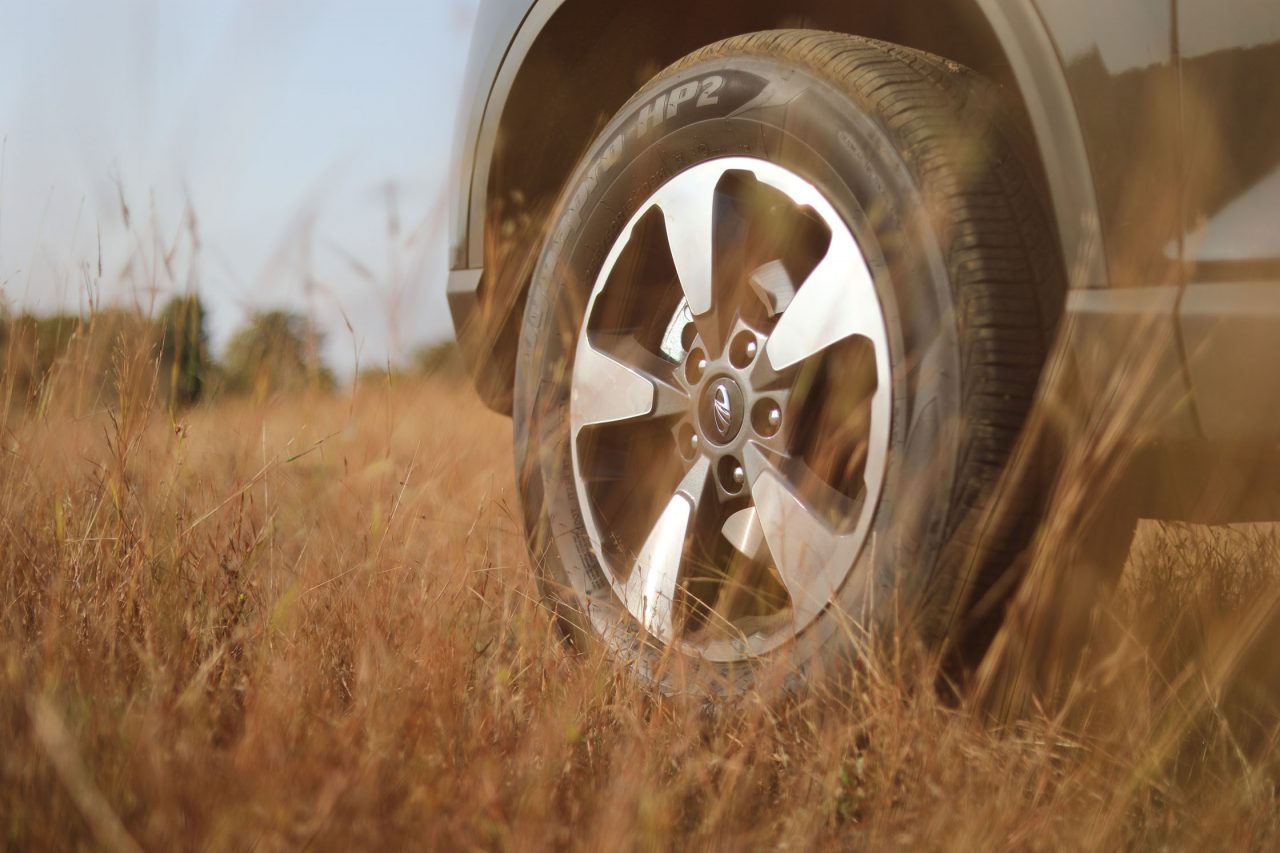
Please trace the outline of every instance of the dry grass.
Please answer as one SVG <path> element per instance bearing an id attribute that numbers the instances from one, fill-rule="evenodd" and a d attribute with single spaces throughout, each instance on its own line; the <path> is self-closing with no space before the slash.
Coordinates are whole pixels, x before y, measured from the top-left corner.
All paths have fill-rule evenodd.
<path id="1" fill-rule="evenodd" d="M 145 360 L 118 400 L 12 410 L 4 422 L 0 490 L 0 839 L 12 848 L 252 849 L 425 847 L 744 848 L 878 847 L 988 849 L 1270 847 L 1277 843 L 1275 722 L 1265 644 L 1256 664 L 1239 665 L 1239 627 L 1268 595 L 1278 550 L 1269 531 L 1252 528 L 1223 533 L 1155 525 L 1144 528 L 1112 618 L 1100 630 L 1105 654 L 1074 702 L 1072 725 L 1041 715 L 997 734 L 944 702 L 914 674 L 877 666 L 847 690 L 816 689 L 782 704 L 751 697 L 716 714 L 643 692 L 606 659 L 567 651 L 535 600 L 513 495 L 509 422 L 484 411 L 468 389 L 444 380 L 366 387 L 353 396 L 291 396 L 256 405 L 232 399 L 172 415 L 147 392 Z"/>

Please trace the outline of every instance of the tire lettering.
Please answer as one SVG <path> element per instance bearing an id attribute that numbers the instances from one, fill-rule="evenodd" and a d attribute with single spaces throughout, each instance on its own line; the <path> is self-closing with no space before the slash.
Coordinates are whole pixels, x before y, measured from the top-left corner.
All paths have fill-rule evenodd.
<path id="1" fill-rule="evenodd" d="M 671 119 L 677 114 L 679 106 L 685 102 L 690 100 L 699 92 L 699 83 L 696 81 L 691 81 L 680 86 L 670 93 L 666 113 L 666 118 Z"/>
<path id="2" fill-rule="evenodd" d="M 718 93 L 723 87 L 725 82 L 723 77 L 717 75 L 709 77 L 702 81 L 702 92 L 697 102 L 696 107 L 701 108 L 717 104 L 719 102 Z"/>
<path id="3" fill-rule="evenodd" d="M 667 108 L 667 95 L 664 93 L 641 109 L 638 121 L 637 134 L 643 137 L 650 129 L 664 120 L 664 114 Z"/>
<path id="4" fill-rule="evenodd" d="M 667 92 L 662 93 L 641 107 L 637 115 L 635 130 L 637 138 L 643 137 L 662 123 L 676 117 L 684 103 L 693 102 L 696 109 L 713 106 L 719 103 L 719 94 L 725 85 L 725 78 L 720 75 L 712 76 L 686 82 Z"/>

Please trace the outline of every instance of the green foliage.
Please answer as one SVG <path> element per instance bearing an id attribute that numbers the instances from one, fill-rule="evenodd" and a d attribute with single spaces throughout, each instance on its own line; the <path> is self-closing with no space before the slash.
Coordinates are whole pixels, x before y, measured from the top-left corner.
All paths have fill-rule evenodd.
<path id="1" fill-rule="evenodd" d="M 425 376 L 440 374 L 455 376 L 464 374 L 464 365 L 456 342 L 451 340 L 424 345 L 415 350 L 411 358 L 413 373 Z"/>
<path id="2" fill-rule="evenodd" d="M 462 380 L 465 376 L 465 367 L 456 343 L 451 340 L 421 345 L 411 353 L 405 364 L 384 363 L 364 366 L 360 369 L 357 379 L 357 386 L 401 382 L 430 377 L 439 377 L 451 380 Z"/>
<path id="3" fill-rule="evenodd" d="M 259 398 L 278 392 L 315 388 L 330 390 L 334 384 L 333 374 L 323 363 L 319 353 L 324 337 L 302 316 L 292 312 L 274 310 L 256 313 L 250 317 L 248 324 L 231 338 L 224 360 L 227 390 L 234 393 L 249 393 Z"/>
<path id="4" fill-rule="evenodd" d="M 205 307 L 197 295 L 174 296 L 152 319 L 131 309 L 109 308 L 84 317 L 68 314 L 41 316 L 0 312 L 0 407 L 34 405 L 50 397 L 96 405 L 124 394 L 124 387 L 187 407 L 220 391 L 263 396 L 303 389 L 332 390 L 335 376 L 319 356 L 323 338 L 303 316 L 284 311 L 267 311 L 254 314 L 229 343 L 224 364 L 217 363 L 210 350 Z M 438 354 L 432 364 L 445 364 L 448 359 Z"/>
<path id="5" fill-rule="evenodd" d="M 173 298 L 154 320 L 131 309 L 111 308 L 99 310 L 85 317 L 69 314 L 41 315 L 0 315 L 0 374 L 3 378 L 3 399 L 11 403 L 33 403 L 52 394 L 68 402 L 71 398 L 91 404 L 120 396 L 125 382 L 131 389 L 184 405 L 195 403 L 207 388 L 216 367 L 209 352 L 204 309 L 197 296 Z"/>
<path id="6" fill-rule="evenodd" d="M 87 317 L 65 314 L 40 317 L 28 314 L 4 317 L 0 361 L 4 403 L 34 403 L 53 394 L 56 385 L 58 396 L 92 403 L 117 396 L 124 380 L 120 368 L 124 361 L 138 357 L 146 359 L 154 355 L 151 323 L 135 312 L 109 308 Z M 127 377 L 131 388 L 147 381 L 142 371 L 130 370 Z"/>
<path id="7" fill-rule="evenodd" d="M 171 399 L 180 404 L 195 403 L 206 389 L 214 365 L 209 351 L 205 309 L 198 295 L 174 296 L 161 312 L 156 322 L 160 337 L 160 350 L 162 379 L 166 384 Z"/>
<path id="8" fill-rule="evenodd" d="M 62 314 L 43 317 L 26 314 L 11 316 L 7 314 L 0 318 L 0 356 L 3 360 L 6 377 L 16 387 L 25 391 L 37 387 L 66 349 L 82 325 L 82 320 L 78 316 Z"/>

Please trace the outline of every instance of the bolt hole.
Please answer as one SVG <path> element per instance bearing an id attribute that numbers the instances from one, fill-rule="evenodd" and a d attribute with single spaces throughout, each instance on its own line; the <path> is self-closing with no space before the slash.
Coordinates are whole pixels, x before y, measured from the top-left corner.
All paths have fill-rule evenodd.
<path id="1" fill-rule="evenodd" d="M 685 365 L 685 373 L 687 379 L 690 384 L 696 384 L 701 380 L 707 368 L 707 361 L 705 353 L 700 349 L 695 349 L 690 352 Z"/>
<path id="2" fill-rule="evenodd" d="M 718 464 L 718 476 L 722 486 L 728 494 L 738 494 L 743 490 L 746 479 L 745 472 L 740 461 L 730 455 L 721 458 Z"/>
<path id="3" fill-rule="evenodd" d="M 681 339 L 682 347 L 687 353 L 693 348 L 697 334 L 697 330 L 694 323 L 690 322 L 684 325 L 681 334 Z"/>
<path id="4" fill-rule="evenodd" d="M 690 423 L 684 422 L 677 428 L 677 440 L 681 456 L 687 460 L 691 460 L 697 456 L 700 441 L 698 435 Z"/>
<path id="5" fill-rule="evenodd" d="M 737 369 L 743 369 L 749 366 L 754 360 L 757 354 L 758 346 L 755 336 L 752 332 L 743 330 L 733 339 L 729 351 L 730 361 Z"/>
<path id="6" fill-rule="evenodd" d="M 762 399 L 753 406 L 751 417 L 753 428 L 757 434 L 766 437 L 772 437 L 778 433 L 782 424 L 782 409 L 775 401 L 768 399 Z"/>

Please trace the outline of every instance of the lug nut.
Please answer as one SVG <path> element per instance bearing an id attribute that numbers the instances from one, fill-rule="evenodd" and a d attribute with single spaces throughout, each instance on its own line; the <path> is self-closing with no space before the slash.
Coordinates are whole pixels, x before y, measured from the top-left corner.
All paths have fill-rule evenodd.
<path id="1" fill-rule="evenodd" d="M 724 456 L 719 459 L 717 466 L 717 479 L 724 491 L 730 495 L 736 495 L 740 493 L 746 480 L 745 472 L 739 460 L 731 456 Z"/>
<path id="2" fill-rule="evenodd" d="M 756 357 L 758 350 L 758 345 L 754 335 L 751 331 L 745 330 L 738 333 L 734 338 L 729 348 L 729 359 L 732 365 L 739 369 L 746 369 Z"/>
<path id="3" fill-rule="evenodd" d="M 696 349 L 689 353 L 684 369 L 685 375 L 690 384 L 695 384 L 701 380 L 708 367 L 708 361 L 704 352 L 700 349 Z"/>
<path id="4" fill-rule="evenodd" d="M 779 432 L 783 417 L 781 409 L 774 400 L 766 399 L 758 402 L 752 411 L 751 416 L 752 425 L 758 435 L 771 438 Z"/>
<path id="5" fill-rule="evenodd" d="M 676 433 L 676 446 L 680 454 L 687 460 L 692 461 L 697 455 L 700 442 L 698 435 L 692 426 L 686 422 L 679 426 Z"/>

